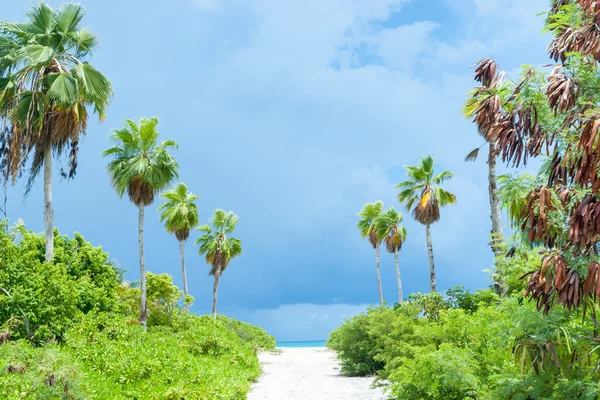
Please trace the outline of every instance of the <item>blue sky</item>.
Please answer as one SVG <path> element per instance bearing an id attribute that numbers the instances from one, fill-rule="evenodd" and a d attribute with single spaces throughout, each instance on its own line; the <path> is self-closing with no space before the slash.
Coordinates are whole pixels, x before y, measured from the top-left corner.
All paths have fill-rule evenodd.
<path id="1" fill-rule="evenodd" d="M 244 255 L 232 262 L 220 283 L 219 311 L 265 327 L 280 340 L 322 339 L 343 320 L 378 300 L 373 249 L 355 230 L 356 214 L 365 202 L 379 200 L 398 209 L 395 185 L 404 179 L 403 165 L 416 163 L 421 155 L 433 154 L 438 167 L 453 170 L 457 175 L 447 188 L 458 195 L 458 204 L 442 210 L 442 220 L 432 228 L 439 291 L 461 284 L 472 290 L 490 285 L 485 270 L 492 264 L 492 253 L 487 245 L 490 228 L 485 157 L 473 164 L 463 162 L 465 154 L 482 143 L 473 125 L 459 113 L 467 91 L 473 86 L 471 65 L 483 57 L 493 56 L 513 76 L 522 63 L 539 64 L 549 62 L 544 52 L 548 39 L 540 33 L 544 19 L 535 15 L 547 9 L 547 0 L 181 0 L 171 1 L 82 1 L 88 12 L 83 22 L 99 36 L 101 45 L 91 62 L 112 80 L 116 94 L 104 123 L 91 123 L 81 148 L 77 178 L 73 182 L 60 181 L 57 171 L 54 194 L 56 226 L 64 233 L 80 232 L 89 240 L 109 252 L 132 280 L 138 278 L 137 213 L 132 203 L 119 199 L 110 186 L 100 152 L 109 146 L 108 135 L 127 118 L 159 116 L 161 137 L 175 139 L 181 147 L 175 154 L 181 165 L 180 177 L 198 195 L 201 220 L 206 222 L 216 207 L 234 211 L 241 217 L 237 234 L 243 241 Z M 425 230 L 404 212 L 408 239 L 399 257 L 405 293 L 429 290 Z M 178 246 L 175 238 L 166 233 L 158 220 L 157 203 L 146 211 L 146 253 L 148 270 L 156 273 L 169 272 L 180 285 Z M 193 237 L 186 250 L 190 290 L 197 300 L 192 310 L 201 313 L 210 312 L 212 283 L 204 260 L 198 256 Z M 20 185 L 10 190 L 8 212 L 12 222 L 21 217 L 31 230 L 43 230 L 42 188 L 40 182 L 24 201 Z M 384 296 L 390 303 L 397 299 L 393 256 L 383 252 L 381 261 Z M 2 6 L 2 19 L 20 20 L 30 1 L 14 0 Z"/>

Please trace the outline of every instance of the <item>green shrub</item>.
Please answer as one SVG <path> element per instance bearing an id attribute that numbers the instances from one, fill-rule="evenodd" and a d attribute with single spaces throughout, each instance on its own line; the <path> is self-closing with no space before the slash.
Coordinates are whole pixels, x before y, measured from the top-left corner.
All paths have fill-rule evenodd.
<path id="1" fill-rule="evenodd" d="M 0 293 L 0 333 L 10 331 L 13 340 L 0 344 L 0 399 L 216 399 L 245 399 L 252 383 L 261 373 L 256 351 L 275 348 L 275 340 L 260 328 L 224 317 L 215 320 L 210 316 L 198 316 L 188 313 L 182 306 L 182 295 L 168 274 L 148 274 L 149 332 L 144 333 L 138 323 L 139 291 L 135 286 L 119 282 L 119 275 L 108 261 L 108 255 L 99 248 L 93 247 L 77 234 L 71 239 L 56 235 L 55 263 L 44 263 L 43 238 L 20 227 L 7 230 L 0 226 L 0 286 L 12 296 Z M 27 315 L 31 334 L 28 338 L 22 311 Z"/>
<path id="2" fill-rule="evenodd" d="M 369 315 L 367 315 L 361 314 L 348 320 L 339 328 L 331 334 L 327 342 L 327 346 L 336 351 L 341 362 L 341 369 L 344 374 L 351 376 L 362 376 L 374 374 L 385 365 L 380 361 L 375 359 L 377 352 L 377 345 L 374 337 L 369 332 L 369 316 L 372 313 L 376 313 L 378 309 L 369 309 Z"/>
<path id="3" fill-rule="evenodd" d="M 217 317 L 224 325 L 229 330 L 237 334 L 239 338 L 248 343 L 257 351 L 261 349 L 266 350 L 274 350 L 276 345 L 275 338 L 267 334 L 265 330 L 259 327 L 220 315 Z"/>
<path id="4" fill-rule="evenodd" d="M 377 372 L 377 383 L 384 386 L 393 399 L 463 399 L 491 400 L 500 399 L 522 400 L 545 399 L 551 400 L 592 399 L 600 398 L 599 383 L 600 348 L 595 338 L 597 327 L 593 320 L 555 306 L 547 316 L 539 312 L 533 303 L 523 302 L 520 297 L 500 299 L 494 294 L 484 290 L 471 295 L 461 289 L 454 291 L 455 299 L 442 304 L 437 296 L 419 295 L 393 309 L 385 307 L 372 308 L 365 313 L 350 319 L 330 335 L 328 346 L 336 351 L 341 361 L 342 371 L 348 375 L 367 375 Z M 590 309 L 598 312 L 597 306 L 589 305 Z"/>
<path id="5" fill-rule="evenodd" d="M 61 341 L 68 327 L 85 313 L 93 309 L 101 311 L 113 311 L 117 305 L 116 287 L 119 283 L 117 272 L 108 261 L 108 255 L 99 248 L 94 247 L 77 234 L 71 239 L 55 234 L 55 263 L 44 263 L 44 238 L 27 230 L 20 225 L 9 230 L 5 230 L 5 222 L 0 222 L 0 286 L 10 294 L 0 293 L 0 327 L 9 325 L 14 338 L 27 338 L 26 321 L 22 314 L 27 316 L 30 336 L 37 344 L 54 339 Z"/>
<path id="6" fill-rule="evenodd" d="M 473 354 L 469 350 L 455 347 L 446 343 L 441 345 L 439 349 L 434 351 L 425 348 L 415 354 L 413 358 L 409 359 L 389 376 L 390 381 L 394 382 L 391 392 L 397 399 L 432 400 L 454 400 L 475 399 L 483 397 L 480 388 L 481 384 L 473 369 L 476 364 Z"/>

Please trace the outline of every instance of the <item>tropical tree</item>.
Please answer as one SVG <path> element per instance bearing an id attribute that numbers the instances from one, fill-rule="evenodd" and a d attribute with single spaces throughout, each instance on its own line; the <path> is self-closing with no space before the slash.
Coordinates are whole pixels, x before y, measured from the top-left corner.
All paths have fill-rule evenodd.
<path id="1" fill-rule="evenodd" d="M 158 142 L 159 133 L 157 127 L 159 120 L 155 118 L 143 118 L 137 123 L 131 120 L 125 120 L 125 126 L 115 131 L 111 138 L 115 145 L 103 152 L 103 156 L 112 158 L 108 165 L 108 172 L 110 176 L 112 185 L 121 198 L 126 192 L 131 200 L 138 209 L 138 231 L 140 266 L 140 324 L 146 329 L 147 306 L 146 293 L 146 279 L 144 253 L 144 208 L 153 203 L 155 195 L 169 185 L 178 175 L 178 164 L 169 152 L 169 149 L 177 148 L 176 142 L 172 140 Z"/>
<path id="2" fill-rule="evenodd" d="M 46 245 L 45 254 L 46 261 L 52 260 L 54 252 L 52 189 L 52 169 L 53 155 L 60 156 L 68 152 L 68 169 L 60 173 L 67 178 L 74 178 L 76 171 L 80 136 L 86 133 L 89 113 L 88 108 L 92 108 L 101 121 L 105 118 L 105 110 L 112 96 L 112 86 L 105 76 L 89 64 L 87 60 L 99 43 L 96 37 L 89 29 L 80 27 L 84 12 L 82 6 L 75 4 L 66 4 L 56 11 L 43 2 L 32 7 L 27 13 L 27 20 L 22 23 L 0 21 L 0 116 L 3 120 L 5 129 L 0 130 L 0 168 L 4 182 L 15 181 L 25 170 L 25 160 L 32 155 L 31 167 L 28 172 L 27 193 L 31 189 L 35 179 L 43 169 L 44 183 L 44 214 Z"/>
<path id="3" fill-rule="evenodd" d="M 198 211 L 195 201 L 200 197 L 192 193 L 189 193 L 187 187 L 184 183 L 179 183 L 175 188 L 164 193 L 162 195 L 167 201 L 163 205 L 159 207 L 159 211 L 162 211 L 160 219 L 168 232 L 174 234 L 179 242 L 184 295 L 186 299 L 186 306 L 188 309 L 190 304 L 188 298 L 189 294 L 188 289 L 185 261 L 185 241 L 189 238 L 190 230 L 198 225 Z"/>
<path id="4" fill-rule="evenodd" d="M 498 177 L 499 189 L 498 194 L 502 208 L 506 211 L 513 228 L 518 229 L 522 213 L 526 206 L 529 193 L 535 189 L 538 181 L 536 177 L 527 173 L 514 175 L 510 174 L 502 175 Z"/>
<path id="5" fill-rule="evenodd" d="M 380 270 L 380 246 L 382 239 L 377 235 L 377 231 L 375 223 L 377 219 L 382 215 L 383 203 L 380 201 L 372 203 L 367 203 L 359 213 L 357 214 L 360 218 L 356 228 L 360 231 L 362 238 L 367 238 L 375 250 L 376 252 L 376 269 L 380 303 L 384 303 L 382 290 L 382 286 Z"/>
<path id="6" fill-rule="evenodd" d="M 412 212 L 413 217 L 426 227 L 426 236 L 430 267 L 430 283 L 432 292 L 436 292 L 436 280 L 433 249 L 431 235 L 431 225 L 440 219 L 440 207 L 456 203 L 456 199 L 455 195 L 441 188 L 441 185 L 453 177 L 454 173 L 445 170 L 438 174 L 434 174 L 434 159 L 430 156 L 422 157 L 419 163 L 413 166 L 404 166 L 407 171 L 408 180 L 396 186 L 400 190 L 398 197 L 399 203 L 406 203 L 406 209 Z"/>
<path id="7" fill-rule="evenodd" d="M 401 278 L 398 253 L 406 239 L 407 231 L 401 224 L 403 218 L 402 214 L 398 212 L 392 207 L 376 218 L 375 222 L 376 230 L 378 238 L 383 238 L 388 252 L 394 254 L 395 267 L 397 276 L 398 294 L 399 303 L 401 304 L 403 300 Z"/>
<path id="8" fill-rule="evenodd" d="M 232 259 L 240 255 L 242 252 L 241 240 L 231 236 L 235 230 L 239 217 L 232 212 L 226 212 L 220 209 L 216 209 L 211 219 L 212 226 L 207 225 L 203 225 L 197 228 L 203 235 L 195 241 L 199 246 L 199 254 L 205 256 L 206 261 L 211 267 L 209 274 L 214 277 L 213 294 L 213 319 L 217 317 L 217 308 L 218 286 L 220 278 Z"/>

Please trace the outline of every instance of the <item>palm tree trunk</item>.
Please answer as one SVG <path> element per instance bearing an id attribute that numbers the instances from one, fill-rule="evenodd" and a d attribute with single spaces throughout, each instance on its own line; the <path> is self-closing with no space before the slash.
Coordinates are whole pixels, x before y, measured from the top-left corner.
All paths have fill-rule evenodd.
<path id="1" fill-rule="evenodd" d="M 376 247 L 376 269 L 378 282 L 379 296 L 380 300 L 380 304 L 383 305 L 384 303 L 383 295 L 382 290 L 382 285 L 380 271 L 380 247 L 379 242 Z"/>
<path id="2" fill-rule="evenodd" d="M 431 228 L 430 224 L 426 224 L 426 235 L 428 252 L 430 267 L 430 278 L 431 292 L 436 292 L 436 276 L 435 271 L 433 251 L 431 235 Z"/>
<path id="3" fill-rule="evenodd" d="M 403 300 L 402 289 L 401 276 L 399 266 L 399 258 L 397 250 L 394 254 L 396 272 L 397 278 L 398 292 L 399 304 L 401 304 Z"/>
<path id="4" fill-rule="evenodd" d="M 139 206 L 138 228 L 138 232 L 140 264 L 140 323 L 142 326 L 145 333 L 147 329 L 146 317 L 147 319 L 147 307 L 146 290 L 147 292 L 146 283 L 146 276 L 144 254 L 144 206 Z"/>
<path id="5" fill-rule="evenodd" d="M 218 287 L 220 276 L 220 272 L 216 272 L 214 276 L 213 295 L 213 309 L 212 307 L 213 314 L 213 318 L 216 319 L 217 317 L 217 303 L 218 291 Z"/>
<path id="6" fill-rule="evenodd" d="M 184 296 L 188 297 L 188 289 L 186 272 L 185 263 L 185 258 L 184 254 L 185 246 L 185 242 L 184 240 L 180 240 L 180 248 L 181 264 L 182 272 L 183 284 Z M 186 303 L 186 309 L 190 310 L 189 309 L 190 305 Z"/>
<path id="7" fill-rule="evenodd" d="M 495 141 L 490 141 L 489 146 L 488 164 L 489 168 L 488 178 L 489 182 L 489 192 L 492 227 L 491 235 L 492 234 L 490 245 L 495 256 L 496 270 L 496 278 L 494 284 L 495 290 L 497 294 L 502 295 L 503 291 L 504 283 L 502 276 L 501 263 L 502 250 L 500 245 L 503 239 L 501 215 L 500 205 L 497 192 L 496 169 Z"/>
<path id="8" fill-rule="evenodd" d="M 49 143 L 44 150 L 44 214 L 45 236 L 45 243 L 46 247 L 45 252 L 45 258 L 46 262 L 52 261 L 54 254 L 53 217 L 52 196 L 52 163 L 53 159 L 52 152 L 52 147 Z"/>

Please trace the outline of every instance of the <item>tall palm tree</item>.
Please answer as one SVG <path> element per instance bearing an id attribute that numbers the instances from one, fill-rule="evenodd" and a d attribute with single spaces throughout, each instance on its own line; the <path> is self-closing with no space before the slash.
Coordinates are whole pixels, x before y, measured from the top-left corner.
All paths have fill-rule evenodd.
<path id="1" fill-rule="evenodd" d="M 382 288 L 380 269 L 380 246 L 382 238 L 378 237 L 375 223 L 377 218 L 381 216 L 383 204 L 380 200 L 374 203 L 367 203 L 357 215 L 361 218 L 357 224 L 357 229 L 360 231 L 362 238 L 367 238 L 375 250 L 376 252 L 376 269 L 380 303 L 384 303 Z"/>
<path id="2" fill-rule="evenodd" d="M 214 277 L 213 294 L 213 318 L 217 318 L 217 313 L 216 309 L 217 305 L 218 289 L 219 280 L 231 260 L 242 253 L 241 240 L 230 236 L 234 231 L 238 222 L 239 217 L 232 212 L 226 212 L 220 209 L 216 209 L 211 220 L 212 227 L 208 225 L 203 225 L 197 228 L 203 235 L 195 242 L 200 246 L 199 255 L 205 255 L 206 263 L 211 265 L 210 274 Z"/>
<path id="3" fill-rule="evenodd" d="M 430 283 L 432 292 L 436 292 L 436 278 L 431 233 L 431 225 L 440 219 L 440 208 L 450 204 L 455 204 L 456 200 L 456 196 L 440 187 L 444 182 L 451 179 L 455 174 L 446 170 L 434 176 L 434 159 L 430 156 L 422 157 L 419 163 L 413 166 L 404 166 L 407 171 L 408 180 L 396 186 L 400 191 L 398 197 L 399 203 L 406 203 L 406 209 L 412 212 L 413 216 L 417 221 L 426 226 L 426 236 L 430 267 Z"/>
<path id="4" fill-rule="evenodd" d="M 388 252 L 394 254 L 395 267 L 397 276 L 398 294 L 399 303 L 401 304 L 403 300 L 401 276 L 400 272 L 398 252 L 401 250 L 402 246 L 406 239 L 407 233 L 405 228 L 401 224 L 403 218 L 402 214 L 398 212 L 392 207 L 375 219 L 375 222 L 378 238 L 383 238 Z"/>
<path id="5" fill-rule="evenodd" d="M 167 201 L 163 205 L 159 207 L 159 211 L 162 211 L 160 219 L 165 225 L 168 232 L 174 234 L 179 242 L 180 246 L 181 265 L 182 271 L 184 295 L 188 296 L 188 289 L 184 255 L 185 247 L 185 242 L 189 236 L 190 230 L 198 225 L 198 213 L 197 206 L 195 202 L 200 196 L 188 192 L 187 187 L 184 183 L 180 183 L 174 189 L 161 194 Z M 186 309 L 190 305 L 186 302 Z"/>
<path id="6" fill-rule="evenodd" d="M 46 261 L 51 261 L 54 254 L 52 187 L 52 169 L 53 155 L 60 156 L 68 152 L 68 170 L 60 173 L 69 179 L 75 177 L 80 136 L 86 133 L 90 106 L 102 121 L 105 117 L 105 110 L 112 96 L 112 86 L 105 76 L 89 64 L 87 60 L 98 45 L 97 37 L 89 30 L 80 26 L 84 13 L 82 6 L 75 4 L 66 4 L 56 11 L 43 2 L 32 7 L 27 13 L 27 20 L 22 23 L 0 21 L 0 115 L 6 128 L 0 132 L 0 167 L 2 179 L 14 183 L 24 170 L 26 158 L 33 156 L 26 189 L 28 193 L 42 168 L 44 180 L 44 214 L 46 245 L 45 254 Z"/>
<path id="7" fill-rule="evenodd" d="M 153 203 L 155 194 L 167 187 L 178 175 L 178 164 L 169 152 L 170 148 L 177 148 L 177 143 L 171 139 L 158 144 L 158 118 L 142 118 L 138 124 L 131 120 L 126 120 L 124 127 L 115 131 L 111 138 L 114 142 L 114 146 L 103 152 L 103 156 L 112 158 L 108 165 L 108 171 L 113 187 L 121 198 L 126 192 L 130 199 L 138 208 L 138 233 L 140 264 L 140 324 L 146 329 L 147 304 L 146 295 L 146 279 L 144 253 L 144 208 Z"/>

